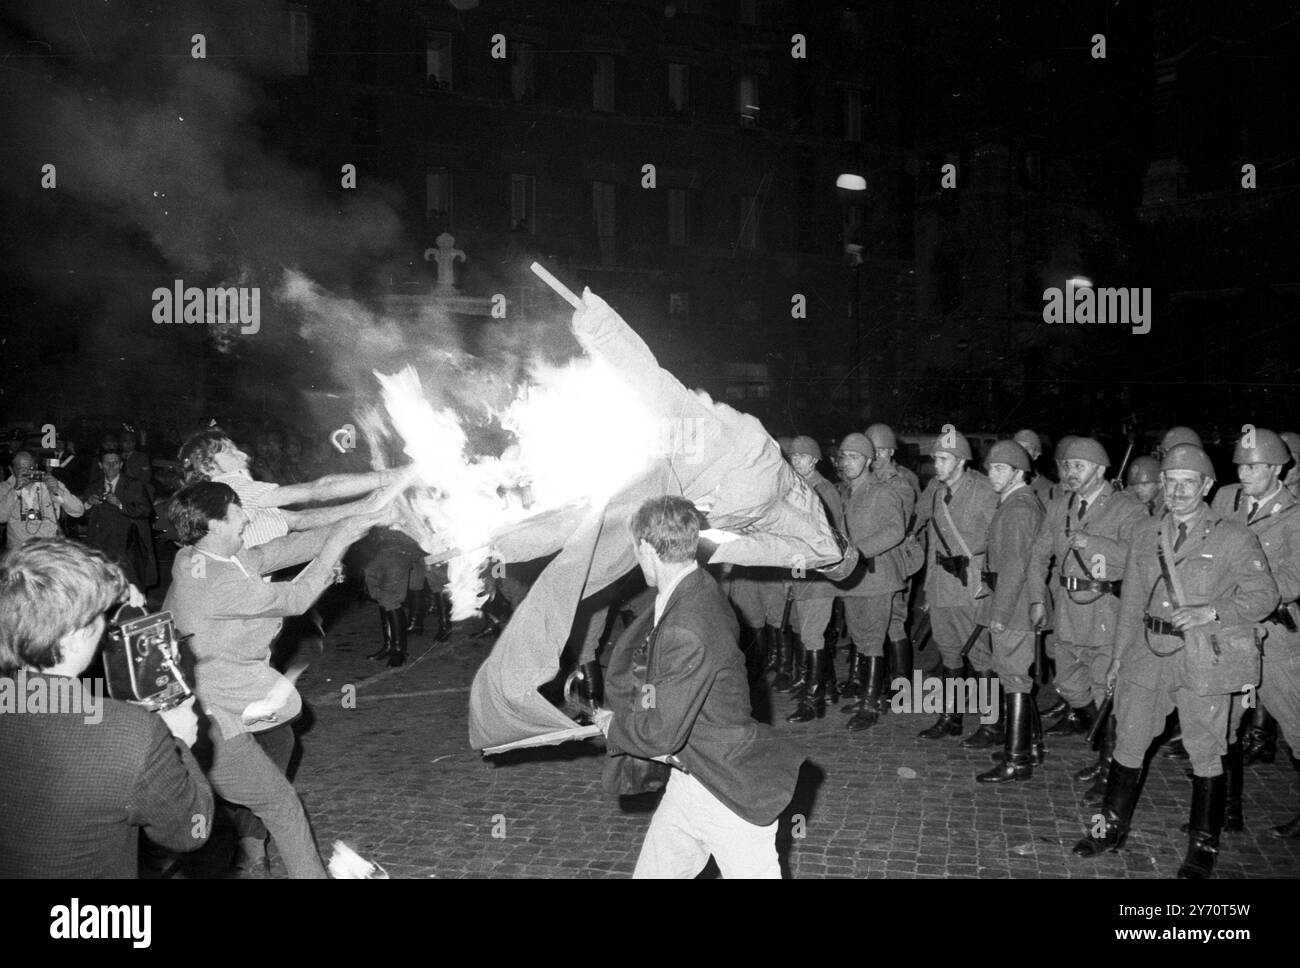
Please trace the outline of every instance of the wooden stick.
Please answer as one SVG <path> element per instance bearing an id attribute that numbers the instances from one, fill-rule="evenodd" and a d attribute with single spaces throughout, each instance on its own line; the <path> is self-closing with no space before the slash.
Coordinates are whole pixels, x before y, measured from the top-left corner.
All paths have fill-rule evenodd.
<path id="1" fill-rule="evenodd" d="M 533 262 L 530 267 L 533 272 L 577 311 L 585 308 L 580 298 L 561 282 L 556 277 L 537 262 Z"/>

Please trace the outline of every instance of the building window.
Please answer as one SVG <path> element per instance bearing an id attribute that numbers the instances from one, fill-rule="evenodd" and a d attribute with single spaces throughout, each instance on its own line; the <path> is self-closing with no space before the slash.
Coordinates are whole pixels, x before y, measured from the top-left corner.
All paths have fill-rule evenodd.
<path id="1" fill-rule="evenodd" d="M 759 114 L 759 104 L 757 80 L 753 75 L 743 75 L 736 80 L 736 109 L 741 127 L 753 127 L 757 126 Z"/>
<path id="2" fill-rule="evenodd" d="M 299 9 L 289 9 L 288 14 L 288 54 L 286 71 L 289 75 L 306 76 L 309 72 L 310 34 L 310 19 L 307 11 Z"/>
<path id="3" fill-rule="evenodd" d="M 443 167 L 426 169 L 426 219 L 442 220 L 446 226 L 450 225 L 452 205 L 452 183 L 450 170 Z"/>
<path id="4" fill-rule="evenodd" d="M 595 59 L 595 70 L 593 74 L 593 107 L 596 111 L 611 112 L 615 111 L 615 60 L 613 56 L 605 55 L 597 55 Z"/>
<path id="5" fill-rule="evenodd" d="M 690 198 L 689 191 L 685 189 L 671 188 L 667 191 L 668 201 L 668 243 L 674 245 L 688 245 L 690 241 Z"/>
<path id="6" fill-rule="evenodd" d="M 749 25 L 753 25 L 757 24 L 757 0 L 739 0 L 739 19 L 741 24 Z"/>
<path id="7" fill-rule="evenodd" d="M 616 247 L 616 187 L 613 183 L 593 182 L 593 193 L 592 198 L 593 220 L 599 246 L 602 264 L 611 264 L 615 263 Z"/>
<path id="8" fill-rule="evenodd" d="M 671 63 L 668 66 L 668 99 L 670 114 L 684 114 L 689 108 L 689 68 L 687 64 Z"/>
<path id="9" fill-rule="evenodd" d="M 736 197 L 737 225 L 737 244 L 739 248 L 751 250 L 757 248 L 759 236 L 758 226 L 759 214 L 758 197 L 751 195 L 742 195 Z"/>
<path id="10" fill-rule="evenodd" d="M 429 85 L 440 90 L 452 90 L 453 78 L 452 51 L 452 37 L 450 33 L 439 31 L 430 31 L 427 36 L 426 49 L 426 80 Z"/>
<path id="11" fill-rule="evenodd" d="M 862 138 L 862 95 L 860 91 L 847 89 L 844 93 L 844 140 L 851 142 L 860 142 Z"/>
<path id="12" fill-rule="evenodd" d="M 516 101 L 535 98 L 535 47 L 531 44 L 519 43 L 514 45 L 514 51 L 511 69 L 511 88 L 512 96 Z"/>
<path id="13" fill-rule="evenodd" d="M 511 230 L 532 234 L 536 232 L 535 219 L 535 175 L 511 174 Z"/>
<path id="14" fill-rule="evenodd" d="M 672 324 L 682 326 L 688 325 L 690 320 L 689 292 L 670 292 L 669 297 L 669 319 Z"/>

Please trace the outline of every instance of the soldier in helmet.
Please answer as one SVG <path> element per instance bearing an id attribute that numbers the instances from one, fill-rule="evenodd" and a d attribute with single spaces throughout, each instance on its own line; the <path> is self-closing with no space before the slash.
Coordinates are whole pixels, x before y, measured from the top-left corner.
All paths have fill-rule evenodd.
<path id="1" fill-rule="evenodd" d="M 1047 501 L 1052 501 L 1064 494 L 1068 494 L 1068 488 L 1064 454 L 1071 444 L 1079 438 L 1074 435 L 1065 435 L 1058 442 L 1054 450 L 1054 462 L 1057 474 L 1057 482 L 1049 487 Z"/>
<path id="2" fill-rule="evenodd" d="M 1187 656 L 1194 646 L 1199 655 L 1209 635 L 1214 645 L 1256 635 L 1254 626 L 1277 608 L 1278 592 L 1258 540 L 1246 527 L 1218 516 L 1204 501 L 1215 480 L 1212 464 L 1202 449 L 1186 444 L 1172 446 L 1161 463 L 1167 512 L 1159 518 L 1144 518 L 1133 535 L 1125 576 L 1114 654 L 1106 679 L 1116 684 L 1115 704 L 1118 717 L 1118 739 L 1108 773 L 1102 809 L 1086 837 L 1074 846 L 1075 854 L 1091 857 L 1123 846 L 1138 797 L 1143 764 L 1152 740 L 1162 731 L 1170 709 L 1177 707 L 1193 771 L 1188 851 L 1178 874 L 1179 878 L 1206 878 L 1213 874 L 1224 816 L 1226 789 L 1222 760 L 1226 753 L 1231 704 L 1230 695 L 1200 694 L 1199 690 L 1216 689 L 1214 682 L 1193 677 Z"/>
<path id="3" fill-rule="evenodd" d="M 833 603 L 841 591 L 826 578 L 812 574 L 793 582 L 792 593 L 795 601 L 793 620 L 804 665 L 814 664 L 819 671 L 818 679 L 810 681 L 806 670 L 802 678 L 802 685 L 796 710 L 786 721 L 794 723 L 807 722 L 819 716 L 830 696 L 835 675 L 827 663 L 825 634 L 832 615 Z M 821 499 L 829 522 L 842 534 L 846 534 L 842 498 L 835 486 L 817 471 L 816 466 L 822 455 L 819 445 L 812 437 L 800 436 L 792 440 L 790 461 L 794 469 Z M 790 644 L 783 642 L 779 669 L 789 672 L 792 660 Z M 811 658 L 813 653 L 818 653 L 820 660 Z"/>
<path id="4" fill-rule="evenodd" d="M 1163 493 L 1161 488 L 1159 463 L 1154 457 L 1140 456 L 1131 462 L 1126 475 L 1126 488 L 1146 509 L 1150 517 L 1159 517 L 1164 511 Z"/>
<path id="5" fill-rule="evenodd" d="M 1034 472 L 1043 452 L 1041 439 L 1037 433 L 1031 429 L 1020 429 L 1014 435 L 1012 440 L 1024 450 L 1029 458 L 1030 464 L 1030 472 L 1025 475 L 1026 483 L 1037 493 L 1041 501 L 1045 504 L 1051 499 L 1052 482 L 1041 475 Z"/>
<path id="6" fill-rule="evenodd" d="M 997 507 L 997 496 L 985 475 L 965 469 L 972 456 L 967 439 L 948 424 L 932 444 L 936 475 L 927 486 L 918 505 L 918 527 L 928 529 L 925 592 L 933 636 L 942 656 L 945 705 L 939 721 L 918 735 L 928 739 L 962 735 L 962 712 L 956 710 L 954 701 L 966 663 L 961 651 L 976 627 L 977 601 L 982 585 L 980 574 L 985 567 L 988 527 Z M 991 657 L 983 653 L 991 672 Z"/>
<path id="7" fill-rule="evenodd" d="M 1154 458 L 1159 461 L 1175 446 L 1182 444 L 1187 444 L 1204 450 L 1203 443 L 1197 432 L 1191 428 L 1183 426 L 1176 426 L 1166 431 L 1153 453 Z"/>
<path id="8" fill-rule="evenodd" d="M 1291 459 L 1283 478 L 1283 485 L 1296 497 L 1300 500 L 1300 433 L 1290 432 L 1283 432 L 1279 436 L 1287 446 Z"/>
<path id="9" fill-rule="evenodd" d="M 850 433 L 839 445 L 845 536 L 857 549 L 862 559 L 852 574 L 837 584 L 844 601 L 845 621 L 863 662 L 863 685 L 857 709 L 847 726 L 853 731 L 868 728 L 878 720 L 884 676 L 884 646 L 889 628 L 893 596 L 903 587 L 904 579 L 900 546 L 904 538 L 907 518 L 903 499 L 894 488 L 876 479 L 869 469 L 875 451 L 872 442 L 862 433 Z"/>
<path id="10" fill-rule="evenodd" d="M 868 427 L 865 433 L 875 449 L 875 456 L 869 469 L 878 480 L 892 487 L 903 500 L 907 519 L 907 533 L 911 534 L 915 527 L 915 508 L 921 491 L 917 477 L 911 470 L 895 462 L 894 457 L 897 451 L 897 441 L 893 429 L 881 422 Z M 885 677 L 887 682 L 898 676 L 910 679 L 913 665 L 912 645 L 906 632 L 906 621 L 910 599 L 910 578 L 905 575 L 905 585 L 894 597 L 891 608 L 891 617 L 887 641 L 889 662 Z M 845 697 L 856 696 L 857 690 L 845 689 Z M 845 712 L 856 711 L 855 703 L 844 707 Z M 866 663 L 859 662 L 857 670 L 860 674 Z M 860 685 L 863 677 L 859 674 L 855 684 Z"/>
<path id="11" fill-rule="evenodd" d="M 1227 780 L 1225 830 L 1243 830 L 1242 799 L 1243 765 L 1246 760 L 1272 760 L 1276 753 L 1276 735 L 1278 724 L 1292 751 L 1293 762 L 1300 771 L 1300 761 L 1295 758 L 1300 745 L 1300 604 L 1300 505 L 1281 482 L 1280 475 L 1291 455 L 1282 438 L 1272 431 L 1248 426 L 1235 446 L 1233 457 L 1240 483 L 1220 488 L 1211 509 L 1221 517 L 1247 527 L 1259 541 L 1278 587 L 1281 604 L 1266 620 L 1262 680 L 1258 693 L 1259 705 L 1247 710 L 1238 698 L 1233 717 L 1255 717 L 1242 742 L 1234 742 L 1240 730 L 1234 721 L 1223 765 Z M 1300 817 L 1273 830 L 1275 837 L 1300 837 Z"/>
<path id="12" fill-rule="evenodd" d="M 1029 454 L 1015 441 L 999 441 L 992 446 L 986 459 L 989 482 L 999 496 L 998 508 L 989 526 L 987 568 L 982 577 L 991 594 L 982 600 L 980 622 L 990 629 L 992 666 L 998 677 L 1006 704 L 1004 756 L 1000 765 L 975 777 L 979 783 L 994 783 L 1027 779 L 1032 775 L 1032 763 L 1042 758 L 1041 728 L 1031 693 L 1034 684 L 1029 672 L 1034 659 L 1034 630 L 1028 613 L 1027 574 L 1031 550 L 1045 512 L 1038 494 L 1025 484 L 1024 477 L 1031 469 Z"/>
<path id="13" fill-rule="evenodd" d="M 1055 605 L 1055 638 L 1053 644 L 1057 690 L 1071 707 L 1064 717 L 1047 729 L 1047 733 L 1078 734 L 1089 731 L 1107 692 L 1105 673 L 1109 663 L 1122 578 L 1129 540 L 1138 521 L 1146 517 L 1144 507 L 1104 479 L 1110 460 L 1104 448 L 1093 438 L 1075 438 L 1062 452 L 1067 493 L 1051 502 L 1034 544 L 1030 566 L 1030 615 L 1037 628 L 1046 623 L 1049 566 L 1055 561 L 1055 580 L 1060 589 Z M 1101 781 L 1114 744 L 1114 720 L 1104 726 L 1101 754 L 1096 764 L 1088 765 L 1075 774 L 1077 781 L 1096 783 L 1100 795 Z"/>

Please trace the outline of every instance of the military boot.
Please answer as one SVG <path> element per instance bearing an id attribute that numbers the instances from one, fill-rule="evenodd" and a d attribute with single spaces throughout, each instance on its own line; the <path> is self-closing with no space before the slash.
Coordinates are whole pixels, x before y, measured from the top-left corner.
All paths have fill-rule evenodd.
<path id="1" fill-rule="evenodd" d="M 848 713 L 855 712 L 858 707 L 858 701 L 864 688 L 863 679 L 865 664 L 865 658 L 858 651 L 855 643 L 850 642 L 849 667 L 847 677 L 841 687 L 841 695 L 843 699 L 847 700 L 841 708 L 841 712 Z"/>
<path id="2" fill-rule="evenodd" d="M 839 702 L 842 695 L 835 668 L 835 649 L 834 645 L 828 645 L 824 651 L 823 678 L 823 684 L 825 688 L 825 697 L 828 705 L 833 705 Z"/>
<path id="3" fill-rule="evenodd" d="M 450 638 L 452 632 L 451 605 L 449 592 L 440 591 L 433 594 L 433 603 L 437 620 L 437 629 L 434 639 L 438 642 L 443 642 Z"/>
<path id="4" fill-rule="evenodd" d="M 791 691 L 793 683 L 794 636 L 788 633 L 782 633 L 778 648 L 778 659 L 775 676 L 772 685 L 772 692 L 777 693 L 787 693 Z"/>
<path id="5" fill-rule="evenodd" d="M 382 645 L 377 651 L 366 656 L 366 660 L 376 660 L 386 658 L 392 653 L 393 634 L 390 624 L 390 611 L 381 608 L 380 612 L 382 636 Z"/>
<path id="6" fill-rule="evenodd" d="M 1244 749 L 1241 742 L 1228 745 L 1227 751 L 1222 760 L 1226 782 L 1226 802 L 1223 826 L 1223 830 L 1230 832 L 1241 832 L 1244 828 L 1244 817 L 1242 800 L 1244 773 Z"/>
<path id="7" fill-rule="evenodd" d="M 860 731 L 869 728 L 877 723 L 881 710 L 881 699 L 884 677 L 884 657 L 869 656 L 863 658 L 863 690 L 858 701 L 854 715 L 848 721 L 847 728 L 852 731 Z"/>
<path id="8" fill-rule="evenodd" d="M 604 706 L 604 693 L 603 670 L 598 659 L 593 659 L 580 664 L 581 677 L 580 694 L 583 700 L 593 708 Z"/>
<path id="9" fill-rule="evenodd" d="M 406 603 L 407 612 L 409 617 L 407 632 L 421 636 L 425 635 L 425 621 L 426 609 L 425 600 L 426 592 L 423 583 L 419 589 L 408 589 Z"/>
<path id="10" fill-rule="evenodd" d="M 1092 808 L 1100 808 L 1104 800 L 1106 780 L 1109 764 L 1113 756 L 1117 738 L 1117 722 L 1115 716 L 1110 715 L 1101 733 L 1099 754 L 1097 762 L 1075 773 L 1075 779 L 1081 782 L 1091 782 L 1089 787 L 1081 799 L 1085 805 Z"/>
<path id="11" fill-rule="evenodd" d="M 996 719 L 991 723 L 981 723 L 976 732 L 962 741 L 960 745 L 965 749 L 982 749 L 996 745 L 1002 745 L 1005 740 L 1005 732 L 1003 716 L 1002 691 L 998 685 L 998 676 L 990 670 L 980 674 L 980 678 L 992 684 L 989 689 L 990 693 L 996 690 L 999 695 Z"/>
<path id="12" fill-rule="evenodd" d="M 1269 829 L 1271 836 L 1281 839 L 1295 839 L 1300 838 L 1300 813 L 1287 822 Z M 1300 759 L 1293 754 L 1291 760 L 1293 767 L 1297 773 L 1297 778 L 1300 779 Z"/>
<path id="13" fill-rule="evenodd" d="M 1088 835 L 1075 844 L 1072 853 L 1084 857 L 1092 857 L 1121 848 L 1126 840 L 1137 799 L 1141 780 L 1141 770 L 1125 767 L 1112 758 L 1109 769 L 1105 796 L 1101 814 L 1096 819 L 1101 823 L 1089 831 Z"/>
<path id="14" fill-rule="evenodd" d="M 799 697 L 797 708 L 794 713 L 787 717 L 787 723 L 801 723 L 820 718 L 825 714 L 826 704 L 824 676 L 824 665 L 825 649 L 821 650 L 806 650 L 804 685 Z"/>
<path id="15" fill-rule="evenodd" d="M 1217 858 L 1220 833 L 1223 825 L 1226 799 L 1226 777 L 1222 774 L 1212 778 L 1194 776 L 1192 782 L 1192 801 L 1189 820 L 1189 842 L 1186 856 L 1177 874 L 1178 879 L 1205 879 L 1212 876 Z"/>
<path id="16" fill-rule="evenodd" d="M 1255 763 L 1273 763 L 1276 757 L 1277 743 L 1277 722 L 1265 708 L 1258 706 L 1254 709 L 1252 721 L 1243 738 L 1243 747 L 1244 765 L 1251 765 Z M 1225 822 L 1225 830 L 1231 828 Z"/>
<path id="17" fill-rule="evenodd" d="M 856 643 L 850 639 L 847 675 L 840 689 L 841 696 L 846 702 L 841 711 L 850 712 L 855 710 L 863 688 L 863 658 L 859 652 Z"/>
<path id="18" fill-rule="evenodd" d="M 1002 764 L 976 776 L 977 783 L 997 783 L 1026 780 L 1033 776 L 1032 746 L 1033 738 L 1033 701 L 1028 693 L 1005 693 L 1006 725 L 1004 736 L 1004 755 Z"/>
<path id="19" fill-rule="evenodd" d="M 955 692 L 962 674 L 962 668 L 954 669 L 944 666 L 942 672 L 944 711 L 936 723 L 918 734 L 920 738 L 937 739 L 949 736 L 960 736 L 962 731 L 962 714 L 955 710 Z"/>
<path id="20" fill-rule="evenodd" d="M 391 611 L 389 621 L 392 632 L 392 641 L 387 664 L 389 668 L 402 666 L 406 662 L 407 646 L 407 631 L 408 619 L 404 605 Z"/>
<path id="21" fill-rule="evenodd" d="M 765 651 L 763 666 L 764 673 L 778 669 L 779 662 L 781 633 L 780 628 L 765 624 L 763 631 L 763 636 Z"/>
<path id="22" fill-rule="evenodd" d="M 1091 701 L 1084 707 L 1071 707 L 1064 717 L 1059 720 L 1045 731 L 1047 735 L 1075 735 L 1086 734 L 1096 719 L 1097 709 L 1095 702 Z"/>
<path id="23" fill-rule="evenodd" d="M 794 669 L 794 677 L 788 692 L 797 693 L 804 688 L 809 667 L 807 657 L 809 651 L 804 646 L 800 638 L 794 637 L 795 646 Z"/>

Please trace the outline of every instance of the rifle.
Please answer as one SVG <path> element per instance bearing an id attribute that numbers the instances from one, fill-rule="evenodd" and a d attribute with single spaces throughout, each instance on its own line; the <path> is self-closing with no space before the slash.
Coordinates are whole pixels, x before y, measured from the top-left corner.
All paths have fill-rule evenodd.
<path id="1" fill-rule="evenodd" d="M 1126 429 L 1126 435 L 1128 439 L 1128 445 L 1123 459 L 1116 476 L 1116 480 L 1121 488 L 1124 486 L 1124 475 L 1127 464 L 1132 454 L 1136 438 L 1136 432 L 1130 427 Z"/>

